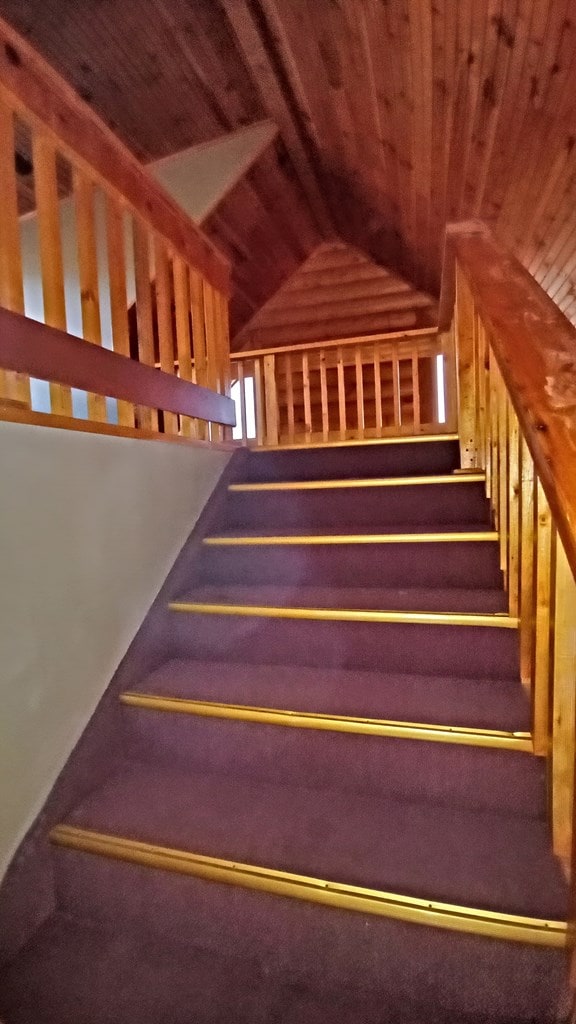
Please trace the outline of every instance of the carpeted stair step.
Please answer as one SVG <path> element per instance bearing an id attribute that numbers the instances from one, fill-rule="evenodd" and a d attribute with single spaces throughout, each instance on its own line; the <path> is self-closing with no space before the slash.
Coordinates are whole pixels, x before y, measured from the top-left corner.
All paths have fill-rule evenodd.
<path id="1" fill-rule="evenodd" d="M 164 847 L 300 875 L 490 911 L 561 922 L 565 913 L 566 887 L 552 857 L 545 823 L 535 820 L 366 797 L 344 791 L 255 784 L 213 776 L 156 769 L 147 772 L 140 765 L 128 767 L 69 815 L 68 825 Z M 229 953 L 241 946 L 245 956 L 262 958 L 272 970 L 290 970 L 293 975 L 321 977 L 325 987 L 387 993 L 399 1009 L 417 970 L 426 965 L 417 989 L 424 1000 L 435 992 L 434 1005 L 457 1012 L 490 1011 L 493 1020 L 546 1020 L 561 976 L 562 951 L 472 935 L 464 935 L 288 899 L 273 892 L 252 891 L 243 885 L 224 885 L 76 850 L 55 848 L 54 860 L 60 909 L 98 921 L 121 922 L 142 936 L 165 936 Z M 489 971 L 493 984 L 484 986 Z"/>
<path id="2" fill-rule="evenodd" d="M 518 679 L 518 637 L 514 622 L 505 615 L 473 611 L 479 594 L 472 591 L 397 591 L 395 609 L 411 609 L 379 616 L 378 609 L 386 609 L 387 593 L 359 588 L 344 589 L 252 587 L 238 585 L 233 587 L 201 587 L 170 604 L 163 627 L 164 656 L 261 664 L 274 664 L 374 671 L 383 668 L 388 672 L 483 678 Z M 419 616 L 424 600 L 426 612 Z"/>
<path id="3" fill-rule="evenodd" d="M 305 585 L 333 587 L 355 586 L 390 588 L 406 587 L 408 580 L 411 587 L 456 588 L 501 589 L 502 583 L 497 539 L 493 531 L 451 529 L 442 525 L 431 524 L 425 532 L 412 529 L 392 533 L 359 531 L 344 524 L 341 529 L 323 534 L 315 532 L 305 535 L 288 530 L 279 535 L 275 529 L 257 533 L 246 530 L 206 537 L 195 568 L 195 582 L 222 583 Z"/>
<path id="4" fill-rule="evenodd" d="M 464 727 L 527 732 L 530 727 L 530 704 L 527 696 L 517 679 L 476 679 L 425 675 L 389 674 L 384 671 L 348 671 L 341 669 L 295 667 L 291 665 L 276 665 L 197 661 L 191 660 L 171 660 L 136 682 L 132 688 L 144 693 L 200 700 L 276 708 L 297 708 L 303 711 L 414 722 L 420 720 L 447 725 L 455 722 Z"/>
<path id="5" fill-rule="evenodd" d="M 322 480 L 303 482 L 278 481 L 260 484 L 237 482 L 229 485 L 229 496 L 219 524 L 222 529 L 231 530 L 250 524 L 251 529 L 268 528 L 272 522 L 279 529 L 298 527 L 319 531 L 344 523 L 353 524 L 356 529 L 376 525 L 379 531 L 401 524 L 426 527 L 430 524 L 458 524 L 461 530 L 469 524 L 478 524 L 485 529 L 490 529 L 490 514 L 485 495 L 483 474 L 451 474 L 443 476 L 417 478 L 422 482 L 410 483 L 411 478 L 389 478 L 358 480 Z"/>
<path id="6" fill-rule="evenodd" d="M 277 722 L 266 721 L 265 711 L 253 712 L 252 722 L 237 718 L 242 708 L 226 706 L 216 709 L 203 706 L 203 714 L 193 713 L 195 705 L 155 704 L 143 695 L 126 694 L 124 706 L 126 755 L 147 765 L 162 768 L 179 767 L 197 772 L 207 771 L 241 780 L 317 788 L 329 787 L 388 799 L 427 800 L 455 808 L 483 810 L 544 819 L 546 812 L 545 765 L 531 754 L 529 737 L 482 735 L 483 742 L 509 742 L 511 747 L 478 746 L 478 734 L 448 733 L 444 742 L 426 738 L 425 727 L 413 733 L 396 725 L 396 735 L 371 735 L 334 729 L 318 729 L 318 720 L 308 719 L 306 728 L 294 724 L 294 717 L 278 715 Z M 359 731 L 367 722 L 355 722 Z M 427 737 L 443 735 L 429 731 Z"/>
<path id="7" fill-rule="evenodd" d="M 414 438 L 392 443 L 352 444 L 313 448 L 309 446 L 291 450 L 277 451 L 264 449 L 247 453 L 242 463 L 242 480 L 249 482 L 276 480 L 303 480 L 418 475 L 429 475 L 451 473 L 460 466 L 458 440 L 435 439 L 429 441 Z"/>

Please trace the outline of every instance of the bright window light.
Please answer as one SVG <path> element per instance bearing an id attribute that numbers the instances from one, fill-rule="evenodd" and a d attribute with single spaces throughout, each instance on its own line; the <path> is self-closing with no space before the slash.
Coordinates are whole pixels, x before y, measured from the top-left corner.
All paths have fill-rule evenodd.
<path id="1" fill-rule="evenodd" d="M 436 356 L 436 389 L 437 405 L 438 421 L 441 425 L 446 422 L 445 383 L 445 362 L 443 353 Z"/>
<path id="2" fill-rule="evenodd" d="M 252 439 L 256 436 L 255 413 L 254 382 L 254 377 L 246 377 L 244 380 L 244 390 L 246 417 L 247 439 Z M 236 424 L 233 430 L 233 440 L 243 440 L 242 428 L 241 407 L 241 382 L 237 380 L 232 384 L 231 391 L 231 397 L 235 403 L 236 411 Z"/>

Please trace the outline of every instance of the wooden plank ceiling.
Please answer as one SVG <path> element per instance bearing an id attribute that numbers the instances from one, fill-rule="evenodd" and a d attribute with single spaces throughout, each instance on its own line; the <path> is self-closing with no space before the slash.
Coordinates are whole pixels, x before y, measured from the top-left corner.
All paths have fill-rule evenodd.
<path id="1" fill-rule="evenodd" d="M 151 160 L 267 116 L 278 123 L 281 137 L 208 222 L 209 233 L 235 261 L 234 329 L 239 330 L 322 240 L 340 238 L 413 283 L 418 290 L 438 293 L 444 225 L 449 221 L 478 217 L 488 222 L 576 323 L 576 0 L 129 0 L 0 0 L 0 13 L 31 40 L 143 160 Z"/>
<path id="2" fill-rule="evenodd" d="M 434 325 L 437 321 L 437 305 L 429 295 L 416 291 L 414 287 L 397 275 L 389 272 L 356 249 L 342 242 L 326 242 L 321 244 L 277 292 L 252 318 L 237 335 L 237 348 L 253 349 L 348 337 L 359 337 L 383 331 L 395 331 Z"/>

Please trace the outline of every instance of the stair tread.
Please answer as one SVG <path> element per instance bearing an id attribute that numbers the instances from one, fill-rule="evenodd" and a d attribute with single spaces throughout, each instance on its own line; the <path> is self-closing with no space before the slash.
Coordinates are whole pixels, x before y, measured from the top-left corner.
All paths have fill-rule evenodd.
<path id="1" fill-rule="evenodd" d="M 130 764 L 84 800 L 67 818 L 67 824 L 202 854 L 352 884 L 509 913 L 563 920 L 566 913 L 567 888 L 550 852 L 548 828 L 543 821 L 488 812 L 468 811 L 435 804 L 410 803 L 334 790 L 255 783 L 224 776 Z"/>
<path id="2" fill-rule="evenodd" d="M 474 533 L 493 534 L 493 543 L 497 543 L 497 535 L 485 522 L 445 524 L 395 523 L 392 527 L 387 525 L 383 528 L 382 523 L 377 522 L 371 525 L 350 523 L 303 529 L 297 526 L 284 526 L 278 523 L 273 527 L 260 528 L 234 527 L 224 529 L 207 536 L 207 541 L 213 537 L 240 538 L 267 537 L 296 537 L 375 536 L 413 535 L 416 539 L 421 534 L 462 534 L 462 543 L 467 542 L 467 534 Z"/>
<path id="3" fill-rule="evenodd" d="M 314 586 L 280 586 L 269 584 L 243 584 L 215 585 L 203 584 L 180 595 L 178 600 L 194 603 L 287 607 L 377 610 L 501 613 L 507 611 L 507 598 L 501 589 L 455 588 L 434 589 L 430 588 L 389 588 Z"/>
<path id="4" fill-rule="evenodd" d="M 173 659 L 135 683 L 132 689 L 145 693 L 201 700 L 330 714 L 514 731 L 528 731 L 530 727 L 530 710 L 528 698 L 517 681 L 503 680 L 482 680 L 394 674 L 378 672 L 237 663 L 195 661 L 191 659 Z"/>

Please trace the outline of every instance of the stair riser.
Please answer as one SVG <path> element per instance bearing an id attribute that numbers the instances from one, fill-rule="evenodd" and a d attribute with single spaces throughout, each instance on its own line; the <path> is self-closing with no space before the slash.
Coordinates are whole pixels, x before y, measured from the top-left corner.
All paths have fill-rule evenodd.
<path id="1" fill-rule="evenodd" d="M 459 542 L 446 542 L 387 544 L 373 544 L 234 546 L 207 545 L 202 550 L 195 569 L 199 583 L 222 584 L 262 584 L 327 586 L 340 587 L 353 586 L 392 588 L 456 588 L 501 589 L 502 581 L 496 542 Z M 495 609 L 503 609 L 502 593 L 495 596 Z"/>
<path id="2" fill-rule="evenodd" d="M 345 734 L 209 718 L 130 707 L 123 707 L 126 732 L 126 750 L 130 758 L 167 767 L 187 767 L 252 779 L 320 788 L 331 787 L 410 800 L 431 800 L 478 810 L 496 810 L 513 815 L 544 817 L 546 809 L 543 765 L 527 753 L 467 747 L 412 740 Z"/>
<path id="3" fill-rule="evenodd" d="M 386 984 L 394 987 L 390 994 L 396 1006 L 413 999 L 416 972 L 420 1000 L 453 1012 L 455 1021 L 466 1013 L 490 1012 L 490 1022 L 547 1022 L 561 984 L 565 958 L 561 952 L 453 933 L 330 908 L 123 863 L 73 851 L 54 850 L 54 866 L 60 905 L 63 910 L 112 923 L 134 922 L 143 936 L 150 932 L 211 949 L 221 954 L 239 952 L 260 959 L 269 971 L 289 972 L 295 982 L 319 984 L 328 995 L 336 989 L 359 993 L 380 992 L 386 1000 Z M 498 987 L 491 983 L 497 968 Z"/>
<path id="4" fill-rule="evenodd" d="M 352 488 L 286 491 L 231 492 L 222 517 L 221 528 L 228 530 L 249 525 L 251 529 L 266 528 L 281 532 L 283 527 L 302 527 L 319 532 L 324 527 L 339 527 L 346 531 L 363 526 L 376 527 L 382 532 L 388 527 L 396 524 L 428 526 L 432 524 L 440 525 L 471 524 L 490 528 L 490 518 L 482 484 L 431 484 L 417 486 Z"/>
<path id="5" fill-rule="evenodd" d="M 242 481 L 249 482 L 276 480 L 305 480 L 338 478 L 419 475 L 433 475 L 439 473 L 450 473 L 459 466 L 458 444 L 454 442 L 434 442 L 425 443 L 391 444 L 278 451 L 251 453 L 242 468 Z"/>
<path id="6" fill-rule="evenodd" d="M 518 639 L 516 630 L 484 627 L 274 619 L 256 616 L 217 615 L 171 612 L 172 622 L 166 636 L 166 656 L 190 657 L 205 660 L 239 661 L 264 664 L 305 665 L 316 667 L 378 670 L 436 675 L 455 675 L 463 677 L 518 679 Z"/>

